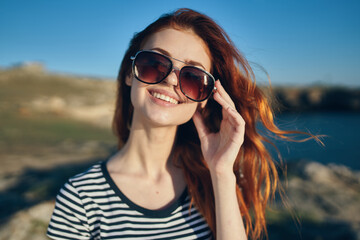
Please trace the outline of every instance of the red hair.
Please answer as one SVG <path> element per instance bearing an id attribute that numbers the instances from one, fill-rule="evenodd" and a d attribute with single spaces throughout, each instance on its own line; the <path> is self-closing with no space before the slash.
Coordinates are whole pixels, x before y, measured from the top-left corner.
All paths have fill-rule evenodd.
<path id="1" fill-rule="evenodd" d="M 291 140 L 286 134 L 300 133 L 296 131 L 283 131 L 277 128 L 274 123 L 273 114 L 268 102 L 260 89 L 256 86 L 254 75 L 248 62 L 239 52 L 223 29 L 207 16 L 189 9 L 180 9 L 172 13 L 164 15 L 133 37 L 122 61 L 118 77 L 118 91 L 113 126 L 114 131 L 118 138 L 120 149 L 129 137 L 129 127 L 131 123 L 133 108 L 130 101 L 130 87 L 125 84 L 125 78 L 131 74 L 131 62 L 130 57 L 135 55 L 151 35 L 165 28 L 190 29 L 196 33 L 204 42 L 210 51 L 212 63 L 211 72 L 216 79 L 220 79 L 221 83 L 234 102 L 237 109 L 245 121 L 245 139 L 234 165 L 234 172 L 236 176 L 238 202 L 245 224 L 247 235 L 257 240 L 266 230 L 265 211 L 269 197 L 275 193 L 279 177 L 275 163 L 262 142 L 271 142 L 257 132 L 256 123 L 261 121 L 267 130 L 284 139 Z M 174 149 L 174 162 L 183 169 L 192 201 L 203 215 L 214 234 L 216 230 L 215 221 L 215 210 L 214 197 L 209 170 L 206 166 L 200 147 L 200 142 L 193 122 L 190 121 L 178 127 Z M 206 124 L 212 133 L 219 131 L 220 123 L 222 118 L 221 107 L 216 101 L 210 98 L 203 112 Z"/>

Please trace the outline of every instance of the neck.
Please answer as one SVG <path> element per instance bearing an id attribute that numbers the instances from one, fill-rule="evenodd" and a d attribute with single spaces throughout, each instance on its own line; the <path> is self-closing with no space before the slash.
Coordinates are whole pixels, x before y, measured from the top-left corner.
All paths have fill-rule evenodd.
<path id="1" fill-rule="evenodd" d="M 118 164 L 117 165 L 123 169 L 127 169 L 133 173 L 140 174 L 150 177 L 155 178 L 165 172 L 171 171 L 172 167 L 171 154 L 176 134 L 177 127 L 175 126 L 166 127 L 146 128 L 138 126 L 132 126 L 129 138 L 127 142 L 118 154 L 117 160 Z"/>

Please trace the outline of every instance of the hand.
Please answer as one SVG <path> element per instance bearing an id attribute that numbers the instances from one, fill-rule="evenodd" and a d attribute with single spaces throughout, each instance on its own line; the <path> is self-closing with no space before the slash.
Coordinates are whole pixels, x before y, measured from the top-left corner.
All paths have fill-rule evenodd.
<path id="1" fill-rule="evenodd" d="M 234 103 L 222 86 L 220 81 L 216 81 L 215 85 L 217 89 L 213 96 L 216 101 L 222 106 L 222 112 L 223 118 L 220 127 L 220 131 L 216 133 L 209 132 L 199 111 L 194 114 L 193 119 L 195 125 L 201 142 L 201 147 L 203 155 L 211 173 L 221 174 L 233 172 L 233 166 L 244 140 L 245 126 L 245 121 L 237 111 Z"/>

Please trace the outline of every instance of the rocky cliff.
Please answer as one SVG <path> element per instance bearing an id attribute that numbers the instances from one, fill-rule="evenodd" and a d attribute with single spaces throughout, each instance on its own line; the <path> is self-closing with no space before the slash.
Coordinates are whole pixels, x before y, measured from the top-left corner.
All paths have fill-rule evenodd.
<path id="1" fill-rule="evenodd" d="M 270 239 L 343 239 L 360 239 L 360 172 L 352 170 L 342 165 L 330 164 L 326 165 L 316 162 L 301 160 L 287 163 L 287 178 L 283 174 L 282 181 L 286 195 L 285 204 L 278 195 L 274 203 L 272 204 L 273 210 L 269 211 L 270 222 L 269 225 Z"/>
<path id="2" fill-rule="evenodd" d="M 264 90 L 272 100 L 273 106 L 278 112 L 296 112 L 319 111 L 345 111 L 360 112 L 360 88 L 352 88 L 336 86 L 314 86 L 300 87 L 280 86 L 275 86 L 271 91 L 270 89 L 263 87 Z"/>

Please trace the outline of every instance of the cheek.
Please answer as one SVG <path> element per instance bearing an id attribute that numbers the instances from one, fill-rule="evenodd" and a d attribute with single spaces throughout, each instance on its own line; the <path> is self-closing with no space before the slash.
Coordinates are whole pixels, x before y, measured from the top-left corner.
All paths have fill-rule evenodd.
<path id="1" fill-rule="evenodd" d="M 138 95 L 137 93 L 137 89 L 132 86 L 131 89 L 130 94 L 131 102 L 134 106 L 134 103 L 136 106 L 135 102 L 137 98 L 136 96 Z"/>
<path id="2" fill-rule="evenodd" d="M 181 122 L 184 123 L 190 120 L 193 116 L 195 112 L 198 108 L 199 103 L 194 103 L 194 102 L 192 103 L 187 103 L 182 106 L 179 106 L 182 108 L 179 108 L 176 112 L 178 118 L 181 119 Z"/>
<path id="3" fill-rule="evenodd" d="M 138 105 L 137 103 L 144 101 L 144 94 L 141 92 L 144 92 L 144 89 L 143 89 L 146 85 L 143 83 L 134 79 L 132 79 L 131 92 L 130 91 L 131 102 L 133 105 L 134 106 Z"/>

